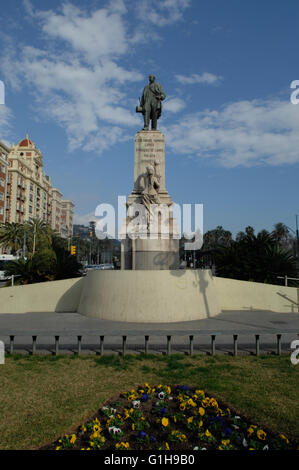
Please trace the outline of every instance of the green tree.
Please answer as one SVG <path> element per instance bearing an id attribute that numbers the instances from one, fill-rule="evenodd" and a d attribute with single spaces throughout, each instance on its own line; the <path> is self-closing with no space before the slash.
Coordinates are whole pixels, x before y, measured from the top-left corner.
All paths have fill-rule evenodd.
<path id="1" fill-rule="evenodd" d="M 216 229 L 211 230 L 205 233 L 203 239 L 203 250 L 213 250 L 219 247 L 220 246 L 230 246 L 230 245 L 232 241 L 232 236 L 231 232 L 226 230 L 221 226 L 217 226 Z"/>
<path id="2" fill-rule="evenodd" d="M 24 231 L 24 225 L 13 222 L 11 223 L 7 222 L 2 224 L 0 228 L 0 242 L 5 248 L 11 250 L 12 255 L 16 255 L 18 251 L 20 251 L 23 245 Z"/>
<path id="3" fill-rule="evenodd" d="M 290 277 L 296 277 L 296 261 L 291 251 L 284 249 L 278 244 L 273 235 L 264 230 L 255 235 L 250 226 L 242 235 L 232 242 L 231 246 L 227 247 L 222 247 L 215 251 L 216 273 L 218 276 L 244 280 L 248 280 L 276 284 L 280 283 L 277 277 L 287 275 Z"/>

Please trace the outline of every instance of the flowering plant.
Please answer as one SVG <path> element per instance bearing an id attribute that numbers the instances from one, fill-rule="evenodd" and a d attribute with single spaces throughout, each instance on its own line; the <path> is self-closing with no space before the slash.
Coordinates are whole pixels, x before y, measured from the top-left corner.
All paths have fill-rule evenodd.
<path id="1" fill-rule="evenodd" d="M 51 446 L 45 447 L 58 450 L 69 449 L 98 450 L 171 450 L 175 451 L 198 450 L 272 450 L 297 449 L 299 444 L 282 433 L 277 434 L 263 428 L 234 413 L 231 409 L 218 401 L 215 397 L 209 396 L 201 389 L 193 389 L 187 385 L 170 386 L 166 385 L 151 386 L 147 382 L 141 386 L 122 394 L 116 402 L 112 401 L 100 409 L 95 418 L 85 423 L 73 434 L 63 436 Z"/>

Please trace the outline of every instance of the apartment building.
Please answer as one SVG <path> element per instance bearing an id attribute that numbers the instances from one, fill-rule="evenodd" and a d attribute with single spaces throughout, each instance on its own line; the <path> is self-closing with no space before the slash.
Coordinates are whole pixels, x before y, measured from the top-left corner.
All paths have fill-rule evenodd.
<path id="1" fill-rule="evenodd" d="M 72 235 L 73 227 L 72 223 L 69 225 L 67 233 L 63 228 L 64 224 L 63 209 L 63 204 L 72 201 L 63 201 L 61 192 L 57 189 L 52 187 L 51 179 L 43 170 L 43 157 L 41 152 L 29 138 L 27 133 L 25 138 L 16 145 L 13 144 L 7 156 L 8 162 L 7 198 L 6 207 L 6 220 L 9 222 L 23 223 L 34 218 L 40 219 L 47 223 L 62 236 L 66 238 Z M 73 216 L 74 204 L 71 202 L 71 212 L 68 220 L 72 220 Z"/>
<path id="2" fill-rule="evenodd" d="M 6 220 L 6 197 L 7 189 L 8 169 L 8 158 L 7 156 L 9 152 L 9 148 L 2 142 L 0 140 L 0 223 L 4 223 Z"/>
<path id="3" fill-rule="evenodd" d="M 72 201 L 68 200 L 63 200 L 61 204 L 61 210 L 62 208 L 61 217 L 61 231 L 63 234 L 62 236 L 65 238 L 71 238 L 73 234 L 73 224 L 74 208 L 74 204 Z"/>

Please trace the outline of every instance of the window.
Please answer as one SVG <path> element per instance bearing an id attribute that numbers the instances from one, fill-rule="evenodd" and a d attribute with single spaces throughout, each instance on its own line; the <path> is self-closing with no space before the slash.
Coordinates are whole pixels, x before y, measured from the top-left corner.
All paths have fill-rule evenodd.
<path id="1" fill-rule="evenodd" d="M 31 194 L 29 194 L 29 198 L 30 202 L 33 202 L 33 195 Z"/>
<path id="2" fill-rule="evenodd" d="M 4 200 L 4 196 L 3 192 L 0 191 L 0 200 L 3 201 Z"/>
<path id="3" fill-rule="evenodd" d="M 30 186 L 30 191 L 33 191 L 33 184 L 31 181 Z"/>
<path id="4" fill-rule="evenodd" d="M 3 209 L 4 208 L 0 207 L 0 215 L 3 215 Z"/>
<path id="5" fill-rule="evenodd" d="M 33 206 L 29 205 L 29 214 L 32 214 L 32 207 Z"/>
<path id="6" fill-rule="evenodd" d="M 6 168 L 2 163 L 1 165 L 1 172 L 4 173 L 6 172 Z"/>
<path id="7" fill-rule="evenodd" d="M 5 185 L 5 183 L 3 178 L 0 178 L 0 184 L 3 188 Z"/>

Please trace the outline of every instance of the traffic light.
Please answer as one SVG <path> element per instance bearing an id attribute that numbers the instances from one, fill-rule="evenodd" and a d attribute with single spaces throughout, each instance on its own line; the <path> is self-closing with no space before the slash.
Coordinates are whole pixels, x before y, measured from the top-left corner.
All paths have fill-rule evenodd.
<path id="1" fill-rule="evenodd" d="M 76 246 L 72 245 L 71 248 L 71 255 L 75 255 L 76 253 Z"/>

